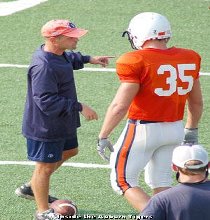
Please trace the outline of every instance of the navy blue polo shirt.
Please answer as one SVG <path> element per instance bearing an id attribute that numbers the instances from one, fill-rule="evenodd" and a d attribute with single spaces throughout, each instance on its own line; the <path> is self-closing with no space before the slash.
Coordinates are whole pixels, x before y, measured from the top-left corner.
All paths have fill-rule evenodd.
<path id="1" fill-rule="evenodd" d="M 43 45 L 37 49 L 33 55 L 31 63 L 28 70 L 27 79 L 27 93 L 23 120 L 22 131 L 23 135 L 27 138 L 40 141 L 56 141 L 68 138 L 70 138 L 76 134 L 76 130 L 80 125 L 79 111 L 81 110 L 81 104 L 78 102 L 74 77 L 73 70 L 83 69 L 85 63 L 89 62 L 91 56 L 84 56 L 79 52 L 64 52 L 61 56 L 48 52 L 44 52 Z"/>
<path id="2" fill-rule="evenodd" d="M 146 207 L 140 214 L 142 219 L 165 220 L 210 220 L 210 180 L 202 183 L 196 184 L 178 184 L 178 185 L 155 195 L 151 198 Z"/>

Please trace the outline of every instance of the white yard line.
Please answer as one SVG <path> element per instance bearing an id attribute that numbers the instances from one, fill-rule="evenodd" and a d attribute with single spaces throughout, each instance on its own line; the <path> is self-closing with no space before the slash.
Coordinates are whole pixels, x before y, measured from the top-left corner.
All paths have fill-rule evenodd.
<path id="1" fill-rule="evenodd" d="M 65 162 L 62 166 L 76 167 L 79 168 L 92 168 L 109 169 L 110 167 L 109 163 L 108 165 L 97 164 L 87 163 L 71 163 Z M 34 166 L 35 164 L 35 162 L 29 161 L 0 161 L 0 165 L 17 165 L 30 166 Z"/>
<path id="2" fill-rule="evenodd" d="M 100 72 L 115 72 L 115 68 L 84 68 L 79 70 L 84 71 Z M 0 64 L 0 68 L 26 68 L 30 67 L 28 65 L 14 64 Z"/>
<path id="3" fill-rule="evenodd" d="M 24 65 L 14 64 L 0 64 L 0 68 L 28 68 L 28 65 Z"/>
<path id="4" fill-rule="evenodd" d="M 84 68 L 77 71 L 82 71 L 97 72 L 116 72 L 116 69 L 114 68 Z M 28 68 L 28 65 L 12 64 L 0 64 L 0 68 Z M 206 72 L 200 72 L 200 75 L 210 76 L 210 73 Z"/>
<path id="5" fill-rule="evenodd" d="M 71 163 L 66 162 L 61 166 L 70 167 L 83 168 L 87 168 L 104 169 L 109 169 L 111 168 L 109 164 L 107 165 L 98 164 L 86 163 Z M 0 166 L 3 165 L 15 165 L 30 166 L 34 166 L 35 164 L 35 162 L 29 161 L 0 161 Z M 210 173 L 210 168 L 209 171 Z"/>
<path id="6" fill-rule="evenodd" d="M 16 0 L 18 1 L 4 2 L 0 2 L 0 16 L 7 16 L 17 12 L 20 11 L 33 7 L 41 3 L 48 1 L 49 0 Z"/>

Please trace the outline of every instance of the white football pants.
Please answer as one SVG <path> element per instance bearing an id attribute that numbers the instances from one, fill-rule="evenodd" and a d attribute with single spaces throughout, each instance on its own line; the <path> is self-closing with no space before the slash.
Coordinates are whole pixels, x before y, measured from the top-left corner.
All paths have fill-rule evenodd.
<path id="1" fill-rule="evenodd" d="M 131 123 L 127 121 L 126 125 L 117 142 L 114 146 L 114 152 L 112 153 L 110 158 L 111 172 L 110 176 L 112 188 L 121 195 L 129 188 L 138 186 L 140 173 L 145 169 L 145 183 L 153 189 L 160 187 L 169 187 L 172 183 L 172 171 L 171 166 L 173 149 L 177 146 L 180 145 L 184 137 L 184 127 L 182 121 L 140 124 L 138 120 L 136 123 Z"/>

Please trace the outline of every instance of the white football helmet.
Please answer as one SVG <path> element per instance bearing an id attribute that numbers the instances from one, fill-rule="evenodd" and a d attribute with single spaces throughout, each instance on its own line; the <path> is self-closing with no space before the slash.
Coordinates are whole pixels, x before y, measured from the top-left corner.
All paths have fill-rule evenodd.
<path id="1" fill-rule="evenodd" d="M 136 49 L 140 49 L 147 40 L 158 39 L 162 39 L 169 38 L 172 36 L 170 23 L 166 17 L 160 14 L 152 12 L 145 12 L 139 14 L 132 18 L 129 24 L 128 30 L 124 32 L 123 35 L 128 34 L 128 37 L 131 44 L 132 48 Z"/>

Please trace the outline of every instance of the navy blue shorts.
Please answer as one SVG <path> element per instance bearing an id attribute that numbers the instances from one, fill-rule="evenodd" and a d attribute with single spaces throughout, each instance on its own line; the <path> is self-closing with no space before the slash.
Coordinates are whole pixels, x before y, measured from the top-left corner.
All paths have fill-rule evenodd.
<path id="1" fill-rule="evenodd" d="M 48 142 L 38 141 L 30 139 L 27 139 L 27 148 L 28 158 L 29 160 L 42 162 L 49 163 L 54 163 L 60 161 L 62 158 L 63 151 L 64 151 L 76 148 L 78 147 L 78 143 L 77 136 L 71 139 L 66 139 L 61 141 L 53 142 Z"/>

